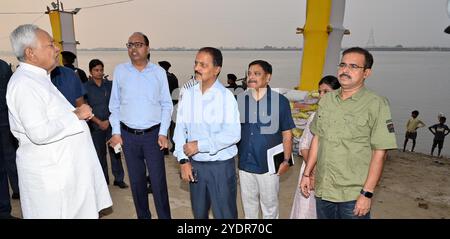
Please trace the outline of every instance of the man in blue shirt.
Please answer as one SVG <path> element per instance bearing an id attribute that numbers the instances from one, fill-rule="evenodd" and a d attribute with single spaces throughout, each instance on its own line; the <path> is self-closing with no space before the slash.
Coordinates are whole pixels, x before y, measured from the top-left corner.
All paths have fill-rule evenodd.
<path id="1" fill-rule="evenodd" d="M 135 32 L 130 36 L 126 45 L 131 62 L 120 64 L 114 70 L 112 91 L 109 106 L 111 114 L 109 118 L 112 129 L 111 147 L 115 147 L 118 144 L 122 145 L 127 165 L 132 194 L 138 218 L 142 219 L 151 218 L 148 202 L 146 171 L 146 165 L 149 172 L 155 206 L 159 219 L 171 219 L 167 187 L 163 149 L 168 148 L 167 134 L 170 123 L 173 106 L 170 94 L 165 70 L 159 66 L 150 62 L 147 58 L 150 50 L 148 38 L 143 33 Z"/>
<path id="2" fill-rule="evenodd" d="M 182 179 L 187 182 L 191 182 L 190 189 L 191 203 L 195 219 L 207 219 L 211 207 L 215 219 L 237 219 L 237 208 L 236 204 L 237 190 L 235 164 L 235 157 L 237 153 L 236 143 L 240 140 L 240 127 L 238 106 L 233 94 L 220 83 L 217 78 L 221 70 L 222 64 L 222 55 L 219 49 L 206 47 L 199 50 L 196 56 L 194 68 L 196 81 L 200 82 L 189 88 L 186 88 L 180 101 L 177 113 L 177 118 L 174 136 L 175 146 L 174 154 L 180 163 Z"/>
<path id="3" fill-rule="evenodd" d="M 285 97 L 275 92 L 268 86 L 272 73 L 272 67 L 268 62 L 261 60 L 257 60 L 249 63 L 247 85 L 248 83 L 248 90 L 238 96 L 239 107 L 242 125 L 241 136 L 241 141 L 239 145 L 239 173 L 241 192 L 245 218 L 250 219 L 257 219 L 259 214 L 260 204 L 262 211 L 262 216 L 266 219 L 276 219 L 279 215 L 279 205 L 278 201 L 279 185 L 279 176 L 288 171 L 292 150 L 292 134 L 291 129 L 295 128 L 291 113 L 289 102 Z M 284 160 L 275 174 L 268 172 L 268 166 L 267 151 L 282 143 Z"/>
<path id="4" fill-rule="evenodd" d="M 51 81 L 56 87 L 64 96 L 74 107 L 78 107 L 84 104 L 84 98 L 85 90 L 83 86 L 81 81 L 76 73 L 70 69 L 66 67 L 61 66 L 57 66 L 56 68 L 51 71 Z"/>
<path id="5" fill-rule="evenodd" d="M 88 122 L 91 133 L 91 135 L 107 184 L 109 184 L 108 166 L 107 159 L 107 149 L 109 152 L 113 177 L 114 179 L 113 185 L 122 188 L 128 188 L 128 185 L 123 181 L 124 177 L 124 171 L 121 160 L 120 153 L 115 153 L 111 147 L 106 146 L 106 142 L 111 138 L 111 129 L 109 121 L 110 112 L 108 107 L 109 103 L 112 86 L 112 82 L 104 78 L 104 66 L 103 62 L 97 59 L 94 59 L 89 62 L 89 71 L 91 75 L 91 79 L 84 83 L 86 91 L 85 99 L 92 108 L 92 111 L 95 116 Z"/>

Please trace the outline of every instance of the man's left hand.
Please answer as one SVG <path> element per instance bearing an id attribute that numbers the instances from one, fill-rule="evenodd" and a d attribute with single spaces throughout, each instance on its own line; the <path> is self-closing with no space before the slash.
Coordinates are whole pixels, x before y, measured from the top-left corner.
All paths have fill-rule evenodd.
<path id="1" fill-rule="evenodd" d="M 190 157 L 198 153 L 198 142 L 196 141 L 191 141 L 193 142 L 189 142 L 185 144 L 184 143 L 183 149 L 186 156 Z"/>
<path id="2" fill-rule="evenodd" d="M 158 143 L 160 147 L 160 150 L 162 150 L 166 148 L 168 148 L 168 141 L 167 136 L 161 135 L 159 135 L 158 139 Z"/>
<path id="3" fill-rule="evenodd" d="M 355 216 L 363 216 L 369 213 L 371 205 L 371 199 L 366 197 L 362 195 L 359 195 L 354 208 L 353 212 Z"/>
<path id="4" fill-rule="evenodd" d="M 290 166 L 289 167 L 289 163 L 285 162 L 282 162 L 280 165 L 279 169 L 277 173 L 278 176 L 280 176 L 284 174 L 286 172 L 287 172 Z"/>

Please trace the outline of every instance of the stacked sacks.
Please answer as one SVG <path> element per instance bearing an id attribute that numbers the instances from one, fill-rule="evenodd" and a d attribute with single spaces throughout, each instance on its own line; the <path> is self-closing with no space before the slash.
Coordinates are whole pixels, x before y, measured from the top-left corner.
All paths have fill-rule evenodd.
<path id="1" fill-rule="evenodd" d="M 311 114 L 317 110 L 318 106 L 319 95 L 318 92 L 299 91 L 297 90 L 278 88 L 280 89 L 274 89 L 287 98 L 290 102 L 290 106 L 293 119 L 296 126 L 293 130 L 293 153 L 298 155 L 299 149 L 299 141 L 305 127 L 308 119 Z"/>

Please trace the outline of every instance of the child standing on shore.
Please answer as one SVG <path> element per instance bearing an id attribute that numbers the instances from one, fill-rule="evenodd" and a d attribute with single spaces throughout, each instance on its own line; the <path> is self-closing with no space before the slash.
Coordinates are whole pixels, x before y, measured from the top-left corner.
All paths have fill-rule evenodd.
<path id="1" fill-rule="evenodd" d="M 446 119 L 447 118 L 443 116 L 439 118 L 439 124 L 436 124 L 428 128 L 434 135 L 433 143 L 431 151 L 431 155 L 433 156 L 434 151 L 436 147 L 437 145 L 438 147 L 438 157 L 440 157 L 444 142 L 445 136 L 447 136 L 450 132 L 449 126 L 445 125 Z"/>
<path id="2" fill-rule="evenodd" d="M 403 152 L 405 152 L 408 140 L 411 139 L 412 139 L 412 145 L 411 152 L 414 152 L 414 150 L 416 143 L 417 133 L 417 129 L 425 126 L 425 125 L 421 120 L 417 118 L 419 114 L 419 111 L 415 110 L 411 112 L 411 117 L 408 121 L 406 127 L 405 141 L 404 142 Z"/>

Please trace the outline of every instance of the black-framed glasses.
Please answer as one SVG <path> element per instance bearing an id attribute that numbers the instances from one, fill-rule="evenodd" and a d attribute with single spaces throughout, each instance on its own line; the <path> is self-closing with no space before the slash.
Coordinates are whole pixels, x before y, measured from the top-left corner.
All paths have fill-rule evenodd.
<path id="1" fill-rule="evenodd" d="M 146 44 L 142 42 L 128 42 L 127 44 L 126 42 L 126 47 L 129 49 L 134 48 L 132 47 L 136 48 L 140 48 L 144 46 Z"/>
<path id="2" fill-rule="evenodd" d="M 342 69 L 347 68 L 352 71 L 355 71 L 359 69 L 366 69 L 366 67 L 364 66 L 359 66 L 355 64 L 351 64 L 341 63 L 336 66 L 340 69 Z"/>

